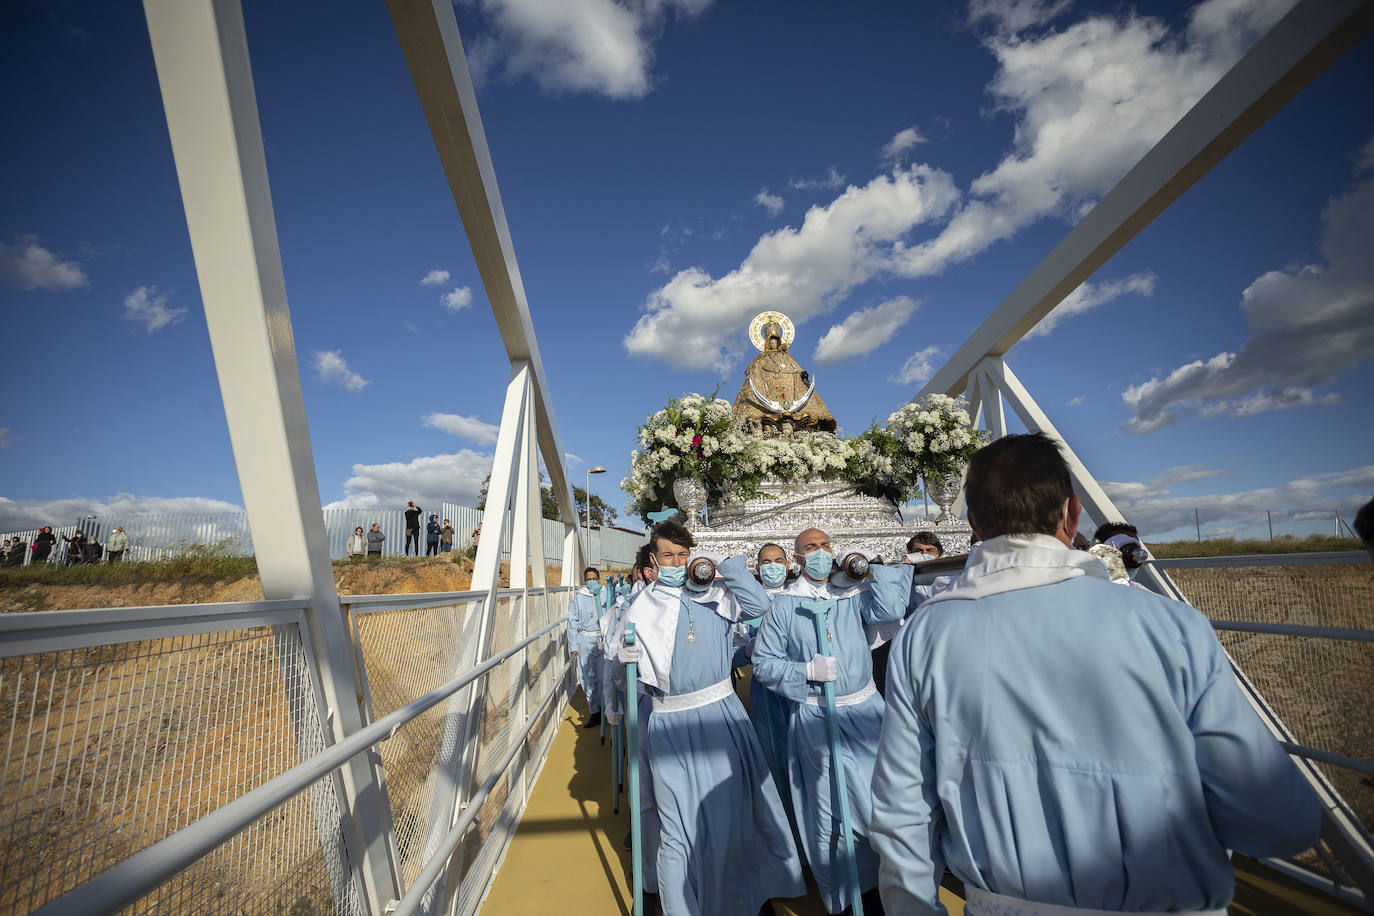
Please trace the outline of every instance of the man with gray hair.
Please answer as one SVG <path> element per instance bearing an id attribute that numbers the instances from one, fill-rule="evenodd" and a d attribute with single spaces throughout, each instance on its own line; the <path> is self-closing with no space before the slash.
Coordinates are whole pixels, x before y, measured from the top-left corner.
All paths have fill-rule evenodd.
<path id="1" fill-rule="evenodd" d="M 968 914 L 1155 913 L 1224 914 L 1234 888 L 1230 849 L 1257 858 L 1295 854 L 1313 845 L 1322 813 L 1315 793 L 1249 704 L 1207 619 L 1194 608 L 1141 589 L 1115 587 L 1095 557 L 1071 548 L 1081 508 L 1056 441 L 1033 434 L 1000 438 L 973 455 L 965 481 L 968 522 L 982 542 L 953 586 L 927 600 L 893 641 L 883 729 L 873 779 L 872 841 L 881 859 L 879 889 L 889 913 L 944 914 L 937 893 L 946 864 L 966 885 Z"/>
<path id="2" fill-rule="evenodd" d="M 115 526 L 105 546 L 107 559 L 110 564 L 121 562 L 130 545 L 130 541 L 122 526 Z"/>

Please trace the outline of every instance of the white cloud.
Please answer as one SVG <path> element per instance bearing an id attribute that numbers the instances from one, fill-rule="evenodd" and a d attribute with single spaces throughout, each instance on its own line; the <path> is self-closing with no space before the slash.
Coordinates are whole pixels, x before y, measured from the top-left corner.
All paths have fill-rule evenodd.
<path id="1" fill-rule="evenodd" d="M 134 289 L 124 299 L 123 319 L 141 323 L 149 334 L 182 320 L 188 312 L 187 308 L 167 308 L 167 295 L 160 295 L 157 288 L 144 286 Z"/>
<path id="2" fill-rule="evenodd" d="M 1362 148 L 1357 155 L 1356 159 L 1355 172 L 1357 175 L 1362 174 L 1367 171 L 1374 170 L 1374 137 L 1371 137 Z"/>
<path id="3" fill-rule="evenodd" d="M 819 179 L 794 179 L 789 182 L 792 188 L 800 190 L 822 189 L 835 190 L 845 187 L 846 176 L 837 172 L 835 165 L 828 166 L 826 177 Z"/>
<path id="4" fill-rule="evenodd" d="M 324 508 L 403 508 L 408 500 L 413 500 L 423 507 L 437 512 L 439 504 L 444 501 L 468 505 L 476 505 L 483 478 L 491 470 L 492 456 L 464 449 L 456 453 L 418 457 L 408 462 L 394 462 L 378 464 L 354 464 L 351 476 L 344 484 L 346 494 L 344 499 L 327 504 Z"/>
<path id="5" fill-rule="evenodd" d="M 828 205 L 811 207 L 799 228 L 785 227 L 764 235 L 739 267 L 716 280 L 700 268 L 683 269 L 648 297 L 646 311 L 623 341 L 629 354 L 657 358 L 682 368 L 726 368 L 739 356 L 738 341 L 722 341 L 719 328 L 740 326 L 757 312 L 769 308 L 785 309 L 797 324 L 825 312 L 857 284 L 889 272 L 904 250 L 903 238 L 916 227 L 946 215 L 957 196 L 949 174 L 919 165 L 876 177 L 864 187 L 851 187 Z"/>
<path id="6" fill-rule="evenodd" d="M 890 377 L 889 381 L 900 385 L 923 384 L 934 375 L 936 368 L 932 362 L 941 355 L 940 347 L 930 346 L 915 353 L 905 361 L 897 373 Z"/>
<path id="7" fill-rule="evenodd" d="M 475 73 L 511 80 L 529 78 L 549 93 L 595 93 L 615 99 L 643 98 L 652 88 L 653 48 L 668 18 L 697 16 L 710 5 L 711 0 L 488 0 L 475 0 L 474 5 L 485 14 L 487 29 L 476 36 L 471 54 Z"/>
<path id="8" fill-rule="evenodd" d="M 6 275 L 13 284 L 24 290 L 45 289 L 56 291 L 65 291 L 87 286 L 88 280 L 80 265 L 74 262 L 61 260 L 51 252 L 37 244 L 36 240 L 28 239 L 13 247 L 0 243 L 0 274 Z"/>
<path id="9" fill-rule="evenodd" d="M 441 299 L 442 304 L 451 311 L 456 312 L 471 305 L 473 298 L 472 290 L 468 287 L 457 287 L 444 295 Z"/>
<path id="10" fill-rule="evenodd" d="M 989 20 L 995 30 L 1003 34 L 1020 32 L 1027 29 L 1044 25 L 1071 7 L 1071 0 L 1002 0 L 969 0 L 969 19 L 971 24 L 977 25 Z"/>
<path id="11" fill-rule="evenodd" d="M 11 433 L 11 429 L 7 427 L 0 427 L 0 448 L 5 448 L 9 447 L 12 441 Z"/>
<path id="12" fill-rule="evenodd" d="M 440 286 L 448 282 L 451 276 L 448 270 L 432 269 L 420 281 L 420 285 L 428 287 L 435 286 Z"/>
<path id="13" fill-rule="evenodd" d="M 1085 401 L 1085 396 L 1079 395 L 1067 402 L 1066 406 L 1077 406 L 1082 405 Z"/>
<path id="14" fill-rule="evenodd" d="M 1267 524 L 1266 511 L 1271 514 L 1275 525 L 1312 518 L 1330 518 L 1337 509 L 1348 518 L 1368 497 L 1368 492 L 1374 488 L 1374 465 L 1303 477 L 1276 486 L 1226 493 L 1206 493 L 1191 495 L 1174 495 L 1173 488 L 1181 483 L 1220 476 L 1225 473 L 1198 464 L 1169 469 L 1147 483 L 1101 481 L 1103 488 L 1128 521 L 1138 526 L 1146 538 L 1193 528 L 1196 508 L 1206 536 L 1217 536 L 1250 526 Z"/>
<path id="15" fill-rule="evenodd" d="M 1237 352 L 1223 352 L 1205 360 L 1196 360 L 1125 390 L 1122 400 L 1134 413 L 1125 428 L 1141 434 L 1152 432 L 1188 416 L 1249 416 L 1265 411 L 1334 403 L 1337 395 L 1316 393 L 1315 387 L 1331 384 L 1359 363 L 1374 357 L 1374 260 L 1368 255 L 1374 243 L 1374 179 L 1367 179 L 1330 203 L 1323 217 L 1326 227 L 1321 249 L 1328 263 L 1262 274 L 1243 292 L 1241 306 L 1250 334 Z"/>
<path id="16" fill-rule="evenodd" d="M 1047 335 L 1061 322 L 1073 316 L 1105 304 L 1127 294 L 1137 294 L 1149 297 L 1153 294 L 1157 278 L 1152 271 L 1144 271 L 1122 279 L 1096 283 L 1087 280 L 1079 286 L 1025 335 L 1026 339 Z"/>
<path id="17" fill-rule="evenodd" d="M 842 323 L 833 326 L 819 339 L 812 358 L 822 364 L 832 364 L 850 357 L 868 353 L 890 340 L 900 327 L 906 323 L 920 304 L 906 296 L 899 296 L 873 307 L 852 312 Z"/>
<path id="18" fill-rule="evenodd" d="M 971 16 L 994 18 L 1003 28 L 984 42 L 1000 66 L 989 88 L 996 110 L 1012 113 L 1016 120 L 1013 148 L 995 167 L 972 181 L 970 198 L 937 238 L 913 249 L 903 271 L 910 276 L 931 274 L 974 255 L 1044 216 L 1076 217 L 1111 188 L 1144 155 L 1290 5 L 1293 0 L 1271 0 L 1241 5 L 1232 0 L 1209 0 L 1193 8 L 1187 30 L 1179 36 L 1160 20 L 1132 13 L 1094 15 L 1064 29 L 1017 35 L 1017 30 L 1043 23 L 1063 6 L 1034 3 L 972 4 Z"/>
<path id="19" fill-rule="evenodd" d="M 311 364 L 321 381 L 355 393 L 360 391 L 370 382 L 351 370 L 340 351 L 314 351 Z"/>
<path id="20" fill-rule="evenodd" d="M 585 464 L 585 460 L 582 458 L 570 452 L 564 452 L 565 461 L 570 465 L 577 464 Z"/>
<path id="21" fill-rule="evenodd" d="M 898 163 L 903 162 L 914 148 L 929 141 L 915 126 L 904 129 L 895 134 L 890 141 L 881 148 L 879 153 L 882 160 L 888 163 Z"/>
<path id="22" fill-rule="evenodd" d="M 784 200 L 781 196 L 771 193 L 764 187 L 753 199 L 754 203 L 764 208 L 769 216 L 776 217 L 781 213 L 784 207 Z"/>
<path id="23" fill-rule="evenodd" d="M 987 89 L 997 110 L 1011 113 L 1015 124 L 1011 149 L 994 168 L 976 178 L 964 200 L 948 174 L 918 163 L 849 188 L 833 165 L 823 180 L 792 180 L 792 187 L 845 189 L 827 205 L 812 207 L 800 229 L 790 227 L 765 234 L 738 268 L 716 279 L 701 268 L 683 269 L 647 297 L 644 314 L 624 340 L 629 353 L 661 359 L 680 368 L 727 370 L 739 356 L 738 341 L 720 342 L 719 328 L 741 325 L 760 309 L 783 308 L 799 323 L 835 307 L 857 284 L 879 277 L 915 278 L 933 275 L 1048 216 L 1072 219 L 1108 191 L 1292 2 L 1268 0 L 1241 5 L 1234 0 L 1208 0 L 1193 9 L 1184 32 L 1171 31 L 1161 20 L 1132 13 L 1095 15 L 1059 30 L 1046 24 L 1063 6 L 1043 3 L 975 4 L 970 13 L 977 19 L 994 18 L 1003 27 L 984 41 L 999 67 Z M 933 238 L 909 239 L 914 227 L 934 223 L 942 227 Z M 1047 26 L 1042 32 L 1016 34 L 1032 26 Z"/>
<path id="24" fill-rule="evenodd" d="M 16 500 L 0 497 L 0 531 L 10 532 L 41 527 L 73 524 L 89 515 L 104 517 L 153 514 L 225 513 L 242 511 L 242 507 L 222 500 L 199 497 L 141 497 L 124 493 L 106 498 L 75 497 L 55 500 Z"/>
<path id="25" fill-rule="evenodd" d="M 454 414 L 430 413 L 422 418 L 423 425 L 430 428 L 435 428 L 480 444 L 494 444 L 498 439 L 499 427 L 482 421 L 475 416 L 466 417 Z"/>

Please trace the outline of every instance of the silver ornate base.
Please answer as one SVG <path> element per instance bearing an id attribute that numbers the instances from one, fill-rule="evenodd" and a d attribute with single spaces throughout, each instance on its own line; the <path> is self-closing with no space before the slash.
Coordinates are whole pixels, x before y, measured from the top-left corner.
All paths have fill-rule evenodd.
<path id="1" fill-rule="evenodd" d="M 737 503 L 709 505 L 705 523 L 692 531 L 702 549 L 728 554 L 745 553 L 752 569 L 759 548 L 770 541 L 780 544 L 791 558 L 795 536 L 809 527 L 824 529 L 836 550 L 864 549 L 878 554 L 891 563 L 905 556 L 905 544 L 913 533 L 924 530 L 936 533 L 946 554 L 967 553 L 971 530 L 965 522 L 956 518 L 942 524 L 903 522 L 896 505 L 888 501 L 862 495 L 834 480 L 799 484 L 768 481 L 761 488 L 771 497 Z"/>

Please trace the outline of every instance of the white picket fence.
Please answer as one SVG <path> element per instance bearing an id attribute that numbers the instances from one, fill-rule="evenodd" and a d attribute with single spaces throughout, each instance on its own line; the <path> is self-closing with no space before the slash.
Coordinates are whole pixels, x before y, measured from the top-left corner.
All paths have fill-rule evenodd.
<path id="1" fill-rule="evenodd" d="M 52 526 L 57 541 L 47 561 L 61 564 L 67 561 L 68 541 L 78 530 L 94 535 L 103 546 L 116 526 L 122 526 L 131 541 L 123 559 L 130 562 L 164 559 L 192 549 L 212 551 L 221 555 L 248 556 L 253 554 L 246 512 L 203 514 L 153 514 L 102 517 L 90 516 L 70 525 Z M 376 522 L 385 536 L 383 556 L 402 556 L 405 552 L 404 509 L 326 509 L 322 514 L 331 557 L 346 557 L 346 541 L 359 526 L 366 531 Z M 593 527 L 589 533 L 587 555 L 589 564 L 603 566 L 609 564 L 630 565 L 646 535 L 617 529 Z M 419 553 L 423 554 L 427 547 L 424 527 L 430 514 L 438 514 L 441 522 L 447 519 L 455 529 L 454 550 L 462 550 L 473 545 L 473 532 L 482 522 L 483 512 L 475 508 L 444 502 L 437 511 L 423 506 Z M 547 561 L 561 561 L 565 526 L 560 521 L 543 520 L 544 553 Z M 25 543 L 22 566 L 33 561 L 32 547 L 39 529 L 1 533 L 0 540 L 19 538 Z M 502 548 L 503 555 L 509 555 L 511 533 L 508 529 Z"/>

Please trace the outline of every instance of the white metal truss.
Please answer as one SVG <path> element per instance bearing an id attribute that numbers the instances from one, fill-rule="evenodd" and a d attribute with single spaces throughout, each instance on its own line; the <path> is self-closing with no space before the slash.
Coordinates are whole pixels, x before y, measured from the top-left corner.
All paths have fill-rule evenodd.
<path id="1" fill-rule="evenodd" d="M 1007 435 L 1004 399 L 1028 430 L 1045 433 L 1059 443 L 1070 469 L 1074 490 L 1090 516 L 1099 523 L 1126 519 L 1003 359 L 1008 351 L 1082 283 L 1240 143 L 1374 27 L 1374 3 L 1367 0 L 1300 0 L 1118 183 L 1018 285 L 921 389 L 916 398 L 935 393 L 966 394 L 975 424 L 983 423 L 995 438 Z M 1339 806 L 1324 805 L 1323 837 L 1369 899 L 1374 898 L 1374 853 L 1368 839 Z M 1291 739 L 1282 723 L 1237 668 L 1237 675 L 1263 720 L 1280 740 Z M 1142 574 L 1146 583 L 1162 594 L 1182 596 L 1167 575 L 1150 564 Z M 1303 760 L 1299 765 L 1324 800 L 1334 798 L 1334 790 L 1315 767 Z"/>
<path id="2" fill-rule="evenodd" d="M 353 662 L 330 563 L 287 300 L 242 12 L 237 0 L 145 0 L 146 16 L 227 423 L 265 598 L 304 598 L 314 656 L 320 669 L 325 717 L 337 742 L 362 726 Z M 389 807 L 366 757 L 357 757 L 341 769 L 345 834 L 357 878 L 374 913 L 398 894 Z"/>

